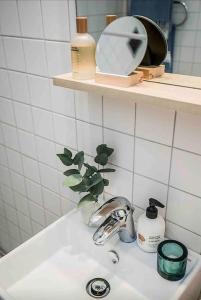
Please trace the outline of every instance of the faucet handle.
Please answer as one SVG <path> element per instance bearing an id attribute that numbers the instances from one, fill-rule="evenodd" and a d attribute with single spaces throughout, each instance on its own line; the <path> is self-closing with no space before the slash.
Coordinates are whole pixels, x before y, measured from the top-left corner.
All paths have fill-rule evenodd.
<path id="1" fill-rule="evenodd" d="M 96 224 L 97 224 L 108 218 L 108 217 L 114 213 L 116 214 L 118 213 L 119 214 L 122 209 L 124 212 L 124 216 L 130 214 L 128 213 L 133 213 L 134 209 L 132 208 L 131 204 L 126 198 L 122 197 L 115 197 L 113 198 L 112 198 L 106 202 L 94 213 L 92 215 L 90 219 L 90 223 L 95 225 Z"/>

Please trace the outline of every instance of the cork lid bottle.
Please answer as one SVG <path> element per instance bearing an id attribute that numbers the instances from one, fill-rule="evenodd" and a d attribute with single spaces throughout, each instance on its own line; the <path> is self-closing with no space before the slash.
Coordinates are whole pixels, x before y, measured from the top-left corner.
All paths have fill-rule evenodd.
<path id="1" fill-rule="evenodd" d="M 88 27 L 87 17 L 83 16 L 84 17 L 77 17 L 76 20 L 77 29 L 77 33 L 87 33 Z"/>
<path id="2" fill-rule="evenodd" d="M 106 15 L 106 25 L 108 25 L 113 22 L 113 21 L 117 19 L 117 15 Z"/>

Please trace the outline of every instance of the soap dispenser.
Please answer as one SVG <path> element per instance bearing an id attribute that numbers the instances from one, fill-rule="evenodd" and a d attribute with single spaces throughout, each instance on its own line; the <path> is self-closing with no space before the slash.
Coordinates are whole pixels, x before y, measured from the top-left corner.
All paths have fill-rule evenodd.
<path id="1" fill-rule="evenodd" d="M 137 242 L 140 248 L 145 251 L 148 252 L 156 252 L 159 244 L 164 239 L 165 227 L 165 222 L 162 216 L 158 214 L 158 210 L 157 207 L 165 208 L 163 204 L 157 200 L 153 198 L 149 198 L 149 207 L 147 207 L 146 212 L 139 217 L 137 227 Z"/>

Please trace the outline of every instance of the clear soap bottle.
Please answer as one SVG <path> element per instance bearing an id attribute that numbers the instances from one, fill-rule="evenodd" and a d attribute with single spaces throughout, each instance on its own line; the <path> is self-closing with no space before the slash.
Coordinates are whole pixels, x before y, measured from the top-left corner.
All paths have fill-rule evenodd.
<path id="1" fill-rule="evenodd" d="M 87 17 L 78 17 L 76 18 L 77 28 L 77 33 L 73 38 L 71 42 L 71 49 L 72 71 L 72 77 L 75 79 L 81 80 L 92 79 L 95 77 L 96 68 L 95 55 L 96 45 L 95 41 L 92 36 L 87 33 Z"/>

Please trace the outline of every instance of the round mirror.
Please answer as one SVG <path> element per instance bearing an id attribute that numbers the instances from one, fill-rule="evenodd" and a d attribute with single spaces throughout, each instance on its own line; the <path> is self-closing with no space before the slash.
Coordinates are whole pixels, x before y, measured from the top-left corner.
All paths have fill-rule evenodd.
<path id="1" fill-rule="evenodd" d="M 132 16 L 125 17 L 119 18 L 108 25 L 102 33 L 97 45 L 96 54 L 96 62 L 100 72 L 105 73 L 121 75 L 128 75 L 132 73 L 138 67 L 142 60 L 145 54 L 147 47 L 147 34 L 144 26 L 139 20 Z"/>
<path id="2" fill-rule="evenodd" d="M 161 29 L 155 22 L 148 18 L 143 16 L 140 16 L 136 15 L 135 17 L 140 21 L 141 21 L 145 28 L 148 36 L 148 43 L 147 47 L 146 52 L 142 60 L 141 65 L 146 66 L 152 66 L 150 65 L 156 66 L 160 65 L 165 59 L 167 54 L 167 42 L 165 37 L 164 34 Z"/>

